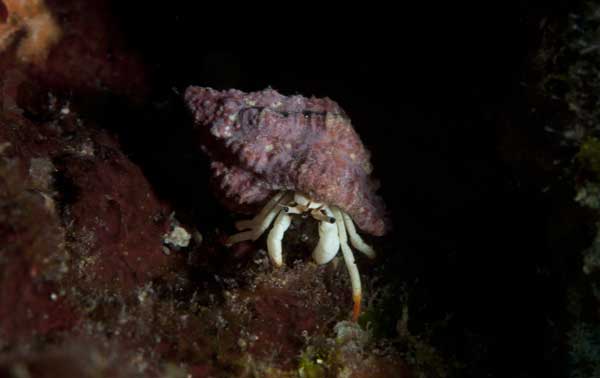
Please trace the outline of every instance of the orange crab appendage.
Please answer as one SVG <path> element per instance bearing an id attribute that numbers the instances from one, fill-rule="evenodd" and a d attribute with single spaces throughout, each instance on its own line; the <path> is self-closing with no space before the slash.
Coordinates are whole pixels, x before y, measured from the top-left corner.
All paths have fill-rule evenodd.
<path id="1" fill-rule="evenodd" d="M 18 59 L 23 62 L 40 64 L 44 63 L 51 47 L 55 45 L 59 40 L 61 36 L 61 30 L 51 13 L 46 6 L 43 0 L 0 0 L 0 52 L 9 48 L 14 42 L 18 43 L 16 54 Z"/>

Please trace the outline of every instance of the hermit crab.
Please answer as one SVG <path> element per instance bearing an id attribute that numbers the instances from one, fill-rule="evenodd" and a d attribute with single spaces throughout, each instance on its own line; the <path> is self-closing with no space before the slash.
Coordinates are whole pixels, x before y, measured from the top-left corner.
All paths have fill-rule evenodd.
<path id="1" fill-rule="evenodd" d="M 211 167 L 218 189 L 227 199 L 227 205 L 234 210 L 259 205 L 264 205 L 254 218 L 237 222 L 236 227 L 240 232 L 229 237 L 225 244 L 230 245 L 248 240 L 256 240 L 272 226 L 267 236 L 267 248 L 270 259 L 275 266 L 283 266 L 282 241 L 294 215 L 309 215 L 319 222 L 319 239 L 312 256 L 317 264 L 325 264 L 332 260 L 340 249 L 350 276 L 354 303 L 353 320 L 358 318 L 361 302 L 361 286 L 360 275 L 349 244 L 370 258 L 375 258 L 375 252 L 357 233 L 354 223 L 363 231 L 376 236 L 384 235 L 388 227 L 383 202 L 376 194 L 377 184 L 370 176 L 372 170 L 367 151 L 346 114 L 338 104 L 328 98 L 307 98 L 299 95 L 285 96 L 272 89 L 248 93 L 233 89 L 224 91 L 203 87 L 189 86 L 185 92 L 185 102 L 191 112 L 202 148 L 211 160 Z"/>

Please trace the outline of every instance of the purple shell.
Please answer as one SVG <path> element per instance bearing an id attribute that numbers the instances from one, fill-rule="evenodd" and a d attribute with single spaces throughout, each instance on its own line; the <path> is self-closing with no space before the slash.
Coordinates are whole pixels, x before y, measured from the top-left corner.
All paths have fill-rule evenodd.
<path id="1" fill-rule="evenodd" d="M 383 202 L 375 193 L 376 184 L 369 176 L 372 170 L 369 160 L 369 154 L 342 108 L 329 98 L 307 98 L 299 95 L 284 96 L 271 89 L 249 93 L 237 90 L 217 91 L 210 88 L 191 86 L 185 91 L 185 101 L 191 112 L 200 135 L 202 147 L 211 159 L 214 175 L 225 195 L 239 205 L 262 203 L 276 191 L 291 190 L 304 193 L 316 201 L 337 206 L 349 214 L 360 229 L 377 236 L 383 235 L 387 227 Z"/>

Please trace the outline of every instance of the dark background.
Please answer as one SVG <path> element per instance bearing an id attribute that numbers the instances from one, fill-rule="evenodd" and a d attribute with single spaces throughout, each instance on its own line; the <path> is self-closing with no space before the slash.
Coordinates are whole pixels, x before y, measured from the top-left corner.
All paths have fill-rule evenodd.
<path id="1" fill-rule="evenodd" d="M 532 55 L 541 43 L 540 20 L 561 17 L 569 12 L 566 3 L 482 2 L 478 5 L 395 4 L 396 9 L 367 4 L 324 8 L 322 4 L 294 3 L 244 8 L 232 3 L 214 10 L 199 2 L 195 6 L 175 1 L 153 5 L 131 3 L 115 5 L 114 12 L 127 32 L 129 42 L 153 69 L 155 103 L 145 117 L 119 118 L 127 127 L 115 127 L 132 158 L 142 166 L 162 197 L 176 204 L 185 217 L 186 209 L 193 209 L 191 219 L 204 224 L 218 223 L 223 210 L 209 197 L 207 164 L 192 142 L 186 111 L 177 99 L 184 88 L 191 84 L 224 89 L 258 90 L 270 86 L 285 94 L 328 96 L 344 107 L 371 153 L 376 176 L 382 181 L 381 191 L 394 222 L 394 231 L 383 240 L 382 274 L 398 287 L 407 284 L 411 292 L 411 331 L 420 332 L 431 323 L 449 317 L 449 322 L 432 336 L 432 343 L 446 355 L 465 364 L 465 376 L 562 376 L 566 362 L 566 352 L 560 343 L 560 332 L 551 323 L 561 317 L 561 282 L 547 270 L 576 269 L 573 258 L 554 260 L 548 227 L 557 205 L 542 190 L 552 178 L 550 173 L 512 160 L 510 133 L 516 131 L 524 142 L 513 149 L 525 162 L 538 159 L 527 147 L 544 141 L 543 125 L 528 123 L 528 82 Z M 396 314 L 400 306 L 391 306 L 390 313 Z"/>

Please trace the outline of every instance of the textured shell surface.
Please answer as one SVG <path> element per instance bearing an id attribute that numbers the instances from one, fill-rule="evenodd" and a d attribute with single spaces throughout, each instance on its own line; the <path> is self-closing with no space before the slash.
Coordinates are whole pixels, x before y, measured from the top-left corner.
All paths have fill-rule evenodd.
<path id="1" fill-rule="evenodd" d="M 364 146 L 343 109 L 335 102 L 328 98 L 309 98 L 298 95 L 285 96 L 272 89 L 248 93 L 233 89 L 220 91 L 205 87 L 189 86 L 185 92 L 185 102 L 191 112 L 202 148 L 211 160 L 211 168 L 221 194 L 235 205 L 246 205 L 261 204 L 276 192 L 282 190 L 291 190 L 304 193 L 315 201 L 337 206 L 349 214 L 360 229 L 377 236 L 383 235 L 388 227 L 383 202 L 376 192 L 377 186 L 371 176 L 370 154 Z"/>

